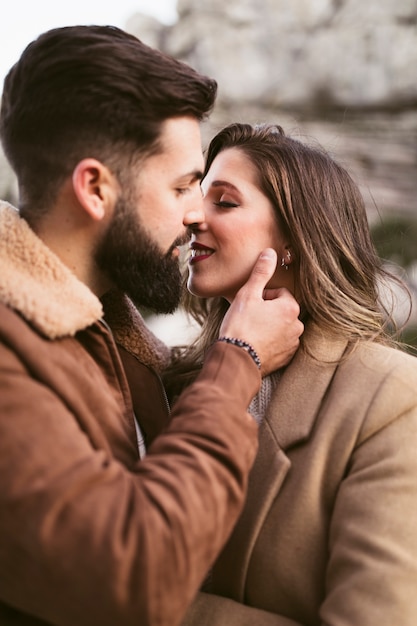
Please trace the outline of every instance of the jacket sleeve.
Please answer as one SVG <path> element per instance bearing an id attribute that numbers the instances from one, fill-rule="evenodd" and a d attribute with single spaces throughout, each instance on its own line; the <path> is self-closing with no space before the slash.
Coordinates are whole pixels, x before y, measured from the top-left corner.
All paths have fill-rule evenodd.
<path id="1" fill-rule="evenodd" d="M 57 626 L 116 626 L 173 626 L 179 624 L 210 566 L 226 540 L 243 506 L 248 474 L 257 451 L 257 425 L 247 412 L 247 406 L 261 383 L 259 373 L 249 356 L 238 348 L 220 343 L 211 349 L 198 380 L 186 390 L 176 404 L 169 427 L 151 446 L 145 458 L 130 472 L 103 449 L 95 449 L 73 415 L 51 388 L 34 380 L 14 354 L 5 347 L 1 348 L 0 411 L 0 602 Z"/>
<path id="2" fill-rule="evenodd" d="M 417 376 L 417 361 L 410 359 L 411 367 L 391 370 L 381 384 L 370 405 L 346 476 L 340 486 L 333 512 L 329 535 L 329 559 L 326 580 L 326 596 L 321 608 L 321 623 L 332 626 L 351 624 L 390 626 L 395 623 L 404 626 L 415 626 L 417 611 L 417 398 L 416 394 Z"/>

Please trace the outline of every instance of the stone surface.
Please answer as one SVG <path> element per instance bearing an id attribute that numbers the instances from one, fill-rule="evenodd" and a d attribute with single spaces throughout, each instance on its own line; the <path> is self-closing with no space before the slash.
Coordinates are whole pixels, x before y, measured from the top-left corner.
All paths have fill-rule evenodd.
<path id="1" fill-rule="evenodd" d="M 293 0 L 227 0 L 213 0 L 203 3 L 198 0 L 179 0 L 178 5 L 180 20 L 169 32 L 166 42 L 168 52 L 191 63 L 203 72 L 218 77 L 222 99 L 234 101 L 242 97 L 245 101 L 260 102 L 282 106 L 309 106 L 315 102 L 329 106 L 398 106 L 417 102 L 417 4 L 415 0 Z"/>
<path id="2" fill-rule="evenodd" d="M 217 128 L 232 121 L 275 122 L 302 136 L 314 137 L 351 171 L 363 191 L 371 221 L 394 211 L 417 217 L 417 0 L 290 0 L 209 0 L 203 3 L 199 0 L 177 0 L 178 22 L 170 26 L 159 25 L 153 35 L 146 17 L 138 15 L 132 32 L 146 41 L 185 61 L 204 73 L 215 77 L 219 84 L 219 95 L 215 111 L 204 130 L 205 143 Z"/>

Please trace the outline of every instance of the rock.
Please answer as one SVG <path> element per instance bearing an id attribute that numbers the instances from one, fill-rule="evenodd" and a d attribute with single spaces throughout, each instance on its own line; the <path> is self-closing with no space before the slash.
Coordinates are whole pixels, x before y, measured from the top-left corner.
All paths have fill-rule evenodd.
<path id="1" fill-rule="evenodd" d="M 140 12 L 133 15 L 128 21 L 126 25 L 126 30 L 131 33 L 140 33 L 140 39 L 149 46 L 162 50 L 165 46 L 164 39 L 165 39 L 166 27 L 160 21 L 153 17 Z"/>
<path id="2" fill-rule="evenodd" d="M 221 98 L 228 101 L 235 101 L 241 98 L 248 102 L 257 102 L 284 107 L 308 107 L 317 100 L 321 106 L 400 106 L 417 104 L 417 7 L 415 0 L 366 0 L 304 0 L 265 0 L 261 3 L 255 0 L 213 0 L 202 4 L 199 0 L 178 0 L 179 21 L 169 31 L 166 41 L 166 51 L 187 61 L 201 71 L 218 78 Z"/>
<path id="3" fill-rule="evenodd" d="M 415 0 L 306 0 L 213 0 L 203 3 L 199 0 L 177 0 L 179 19 L 174 25 L 157 27 L 161 50 L 185 61 L 200 71 L 216 78 L 219 85 L 218 101 L 214 112 L 204 130 L 205 143 L 218 128 L 232 121 L 275 122 L 303 136 L 314 137 L 351 171 L 363 190 L 371 222 L 390 212 L 400 212 L 417 217 L 417 4 Z M 149 37 L 148 29 L 133 31 L 138 36 Z"/>

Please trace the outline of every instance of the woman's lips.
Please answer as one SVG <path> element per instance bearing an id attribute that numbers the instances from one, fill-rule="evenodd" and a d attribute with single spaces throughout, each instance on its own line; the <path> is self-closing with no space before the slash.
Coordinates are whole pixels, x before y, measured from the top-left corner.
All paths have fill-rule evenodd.
<path id="1" fill-rule="evenodd" d="M 206 259 L 214 253 L 213 249 L 197 243 L 193 242 L 191 245 L 191 253 L 189 261 L 190 265 Z"/>

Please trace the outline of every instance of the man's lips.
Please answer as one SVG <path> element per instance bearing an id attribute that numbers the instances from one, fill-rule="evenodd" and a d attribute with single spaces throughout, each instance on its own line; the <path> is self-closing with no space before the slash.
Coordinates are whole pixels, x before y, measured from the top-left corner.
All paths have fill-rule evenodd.
<path id="1" fill-rule="evenodd" d="M 190 256 L 189 263 L 192 264 L 206 259 L 214 253 L 214 249 L 208 247 L 202 244 L 196 242 L 192 242 L 190 246 L 191 250 L 191 254 Z"/>

